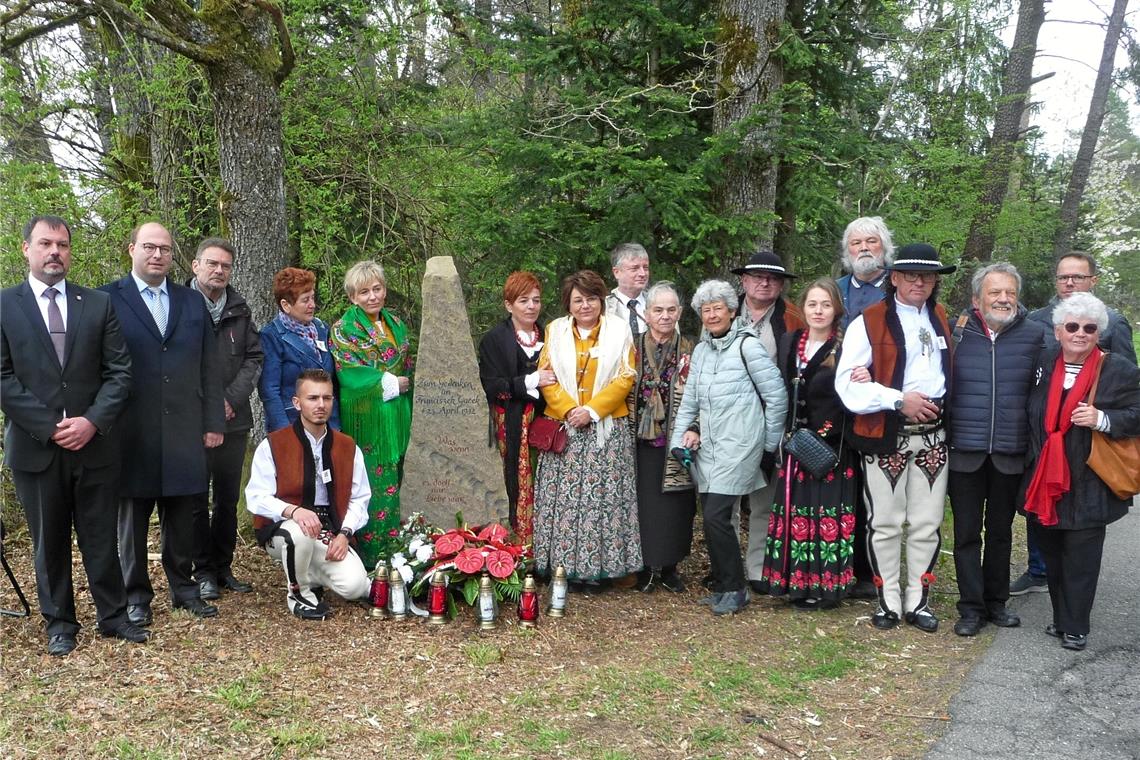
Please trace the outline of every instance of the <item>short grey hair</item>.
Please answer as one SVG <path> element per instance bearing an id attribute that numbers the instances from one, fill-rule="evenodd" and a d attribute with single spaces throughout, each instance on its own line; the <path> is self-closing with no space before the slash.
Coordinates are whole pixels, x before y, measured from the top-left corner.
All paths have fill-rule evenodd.
<path id="1" fill-rule="evenodd" d="M 895 250 L 892 236 L 890 231 L 881 217 L 859 217 L 848 224 L 842 236 L 840 248 L 840 260 L 844 270 L 850 272 L 851 268 L 850 258 L 848 252 L 848 244 L 852 235 L 856 233 L 873 234 L 880 238 L 882 245 L 886 265 L 892 264 Z"/>
<path id="2" fill-rule="evenodd" d="M 984 279 L 988 275 L 992 273 L 1006 274 L 1012 276 L 1015 280 L 1017 293 L 1020 295 L 1022 284 L 1022 279 L 1018 271 L 1014 265 L 1004 262 L 998 262 L 978 269 L 973 275 L 972 280 L 972 292 L 974 298 L 980 298 Z"/>
<path id="3" fill-rule="evenodd" d="M 1052 319 L 1054 326 L 1063 324 L 1070 319 L 1087 319 L 1095 321 L 1101 334 L 1108 328 L 1108 315 L 1107 308 L 1101 300 L 1089 292 L 1075 292 L 1059 302 L 1053 312 Z"/>
<path id="4" fill-rule="evenodd" d="M 691 301 L 692 308 L 699 314 L 704 305 L 719 301 L 724 303 L 728 309 L 734 312 L 738 310 L 739 302 L 735 289 L 726 281 L 717 279 L 710 279 L 701 283 L 695 291 Z"/>
<path id="5" fill-rule="evenodd" d="M 381 264 L 371 260 L 365 260 L 356 263 L 346 271 L 344 281 L 344 289 L 347 296 L 352 299 L 357 291 L 377 281 L 387 289 L 385 272 Z"/>
<path id="6" fill-rule="evenodd" d="M 641 244 L 634 242 L 620 243 L 612 249 L 610 253 L 611 265 L 616 268 L 629 259 L 648 258 L 648 252 Z"/>
<path id="7" fill-rule="evenodd" d="M 683 304 L 680 293 L 672 281 L 661 281 L 652 285 L 645 291 L 646 305 L 647 308 L 653 304 L 657 298 L 665 294 L 670 294 L 675 297 L 679 306 L 683 309 Z"/>

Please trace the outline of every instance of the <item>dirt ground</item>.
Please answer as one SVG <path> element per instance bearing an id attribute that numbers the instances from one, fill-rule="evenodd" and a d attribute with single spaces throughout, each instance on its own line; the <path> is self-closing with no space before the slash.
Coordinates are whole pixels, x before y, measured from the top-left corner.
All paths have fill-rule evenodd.
<path id="1" fill-rule="evenodd" d="M 157 593 L 152 642 L 140 646 L 98 637 L 82 568 L 76 557 L 75 578 L 82 630 L 77 651 L 63 659 L 49 657 L 35 603 L 29 541 L 17 525 L 5 551 L 33 605 L 33 618 L 0 621 L 0 756 L 7 758 L 107 757 L 112 758 L 280 757 L 565 758 L 919 758 L 946 727 L 946 705 L 990 641 L 991 631 L 971 640 L 953 636 L 953 564 L 944 545 L 934 603 L 944 623 L 933 636 L 907 626 L 885 633 L 870 627 L 871 602 L 851 601 L 832 611 L 798 612 L 777 599 L 757 599 L 737 617 L 715 618 L 696 602 L 708 563 L 700 550 L 680 568 L 691 586 L 687 593 L 611 591 L 597 597 L 572 596 L 566 619 L 541 618 L 535 631 L 517 628 L 514 610 L 505 610 L 497 631 L 479 632 L 470 613 L 440 628 L 421 621 L 371 620 L 361 606 L 337 602 L 335 618 L 319 624 L 295 620 L 285 609 L 280 569 L 253 545 L 240 546 L 234 572 L 257 586 L 254 594 L 224 594 L 218 617 L 205 622 L 169 609 L 160 565 L 151 563 Z M 16 606 L 5 578 L 0 580 L 0 606 Z"/>

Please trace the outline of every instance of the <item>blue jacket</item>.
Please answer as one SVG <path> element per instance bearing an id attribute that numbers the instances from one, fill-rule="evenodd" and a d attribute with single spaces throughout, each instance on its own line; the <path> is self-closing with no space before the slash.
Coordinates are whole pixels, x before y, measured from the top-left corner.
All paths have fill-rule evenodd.
<path id="1" fill-rule="evenodd" d="M 1013 322 L 991 340 L 977 312 L 971 308 L 968 321 L 960 332 L 955 328 L 955 339 L 961 336 L 954 353 L 949 410 L 951 456 L 959 452 L 975 452 L 1023 457 L 1028 448 L 1028 423 L 1026 409 L 1028 398 L 1035 381 L 1035 373 L 1044 343 L 1044 326 L 1027 318 L 1027 310 L 1020 305 Z"/>
<path id="2" fill-rule="evenodd" d="M 292 403 L 297 378 L 304 369 L 316 368 L 325 369 L 334 380 L 334 395 L 338 391 L 333 357 L 328 350 L 329 331 L 327 325 L 314 317 L 313 324 L 317 330 L 317 341 L 324 347 L 319 360 L 301 337 L 289 331 L 279 319 L 272 320 L 263 327 L 260 334 L 261 345 L 264 352 L 264 363 L 258 387 L 265 412 L 266 433 L 290 426 L 300 416 Z M 341 427 L 338 401 L 334 399 L 333 409 L 329 419 L 329 426 L 339 431 Z"/>

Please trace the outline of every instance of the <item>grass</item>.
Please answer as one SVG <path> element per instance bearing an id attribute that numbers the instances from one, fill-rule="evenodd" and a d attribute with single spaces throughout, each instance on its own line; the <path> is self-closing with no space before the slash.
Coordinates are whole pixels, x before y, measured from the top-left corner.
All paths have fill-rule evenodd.
<path id="1" fill-rule="evenodd" d="M 255 594 L 224 594 L 219 617 L 204 621 L 168 612 L 159 566 L 151 567 L 157 591 L 153 642 L 139 647 L 98 637 L 80 565 L 75 567 L 81 634 L 77 651 L 65 659 L 47 658 L 39 620 L 0 620 L 0 744 L 4 757 L 168 758 L 206 756 L 228 758 L 420 757 L 425 758 L 730 758 L 784 755 L 774 738 L 808 757 L 921 756 L 936 737 L 928 723 L 906 715 L 941 714 L 965 673 L 986 648 L 987 634 L 968 641 L 954 637 L 947 626 L 931 637 L 905 627 L 884 634 L 867 626 L 870 604 L 858 601 L 817 613 L 792 613 L 781 600 L 757 599 L 740 615 L 718 620 L 696 604 L 698 588 L 681 595 L 614 592 L 593 599 L 572 598 L 568 617 L 558 621 L 542 618 L 536 631 L 519 631 L 508 613 L 493 632 L 481 632 L 469 617 L 440 628 L 368 619 L 360 608 L 333 601 L 336 617 L 319 625 L 297 621 L 282 609 L 279 567 L 250 545 L 238 549 L 237 574 L 255 583 Z M 25 590 L 34 591 L 26 534 L 12 533 L 7 552 Z M 953 615 L 952 561 L 942 556 L 936 604 L 944 619 Z M 705 567 L 699 554 L 681 566 L 694 588 Z"/>

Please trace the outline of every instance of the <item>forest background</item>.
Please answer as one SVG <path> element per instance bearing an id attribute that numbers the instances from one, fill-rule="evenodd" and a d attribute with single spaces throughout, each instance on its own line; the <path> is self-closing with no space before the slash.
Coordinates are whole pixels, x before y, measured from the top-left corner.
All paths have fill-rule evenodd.
<path id="1" fill-rule="evenodd" d="M 1027 278 L 1022 300 L 1033 307 L 1051 297 L 1053 253 L 1073 247 L 1091 251 L 1105 268 L 1096 291 L 1111 304 L 1140 317 L 1140 140 L 1128 120 L 1140 59 L 1125 0 L 1095 4 L 1033 0 L 586 0 L 534 3 L 527 0 L 288 0 L 115 1 L 8 0 L 0 13 L 3 83 L 0 92 L 0 272 L 6 285 L 24 276 L 18 230 L 30 214 L 52 212 L 74 221 L 77 281 L 98 285 L 126 273 L 125 238 L 139 220 L 161 219 L 176 237 L 175 279 L 185 279 L 196 242 L 212 234 L 232 236 L 240 252 L 234 284 L 249 297 L 259 321 L 273 317 L 269 278 L 283 265 L 301 265 L 318 271 L 322 316 L 333 321 L 347 305 L 339 285 L 344 268 L 363 257 L 379 260 L 389 273 L 389 305 L 417 325 L 420 277 L 429 256 L 452 255 L 463 277 L 476 335 L 501 316 L 500 286 L 508 271 L 529 267 L 546 282 L 547 314 L 556 316 L 558 277 L 582 266 L 608 273 L 607 251 L 618 242 L 638 240 L 651 251 L 654 278 L 674 278 L 688 294 L 697 282 L 739 264 L 760 247 L 773 247 L 802 279 L 835 273 L 840 233 L 856 215 L 884 216 L 898 243 L 926 240 L 963 268 L 946 297 L 952 310 L 964 305 L 969 272 L 989 259 L 1013 261 Z M 1106 44 L 1093 101 L 1074 97 L 1070 108 L 1091 117 L 1073 146 L 1053 156 L 1039 129 L 1031 87 L 1050 74 L 1048 56 L 1036 48 L 1041 24 L 1069 22 L 1080 4 Z"/>

